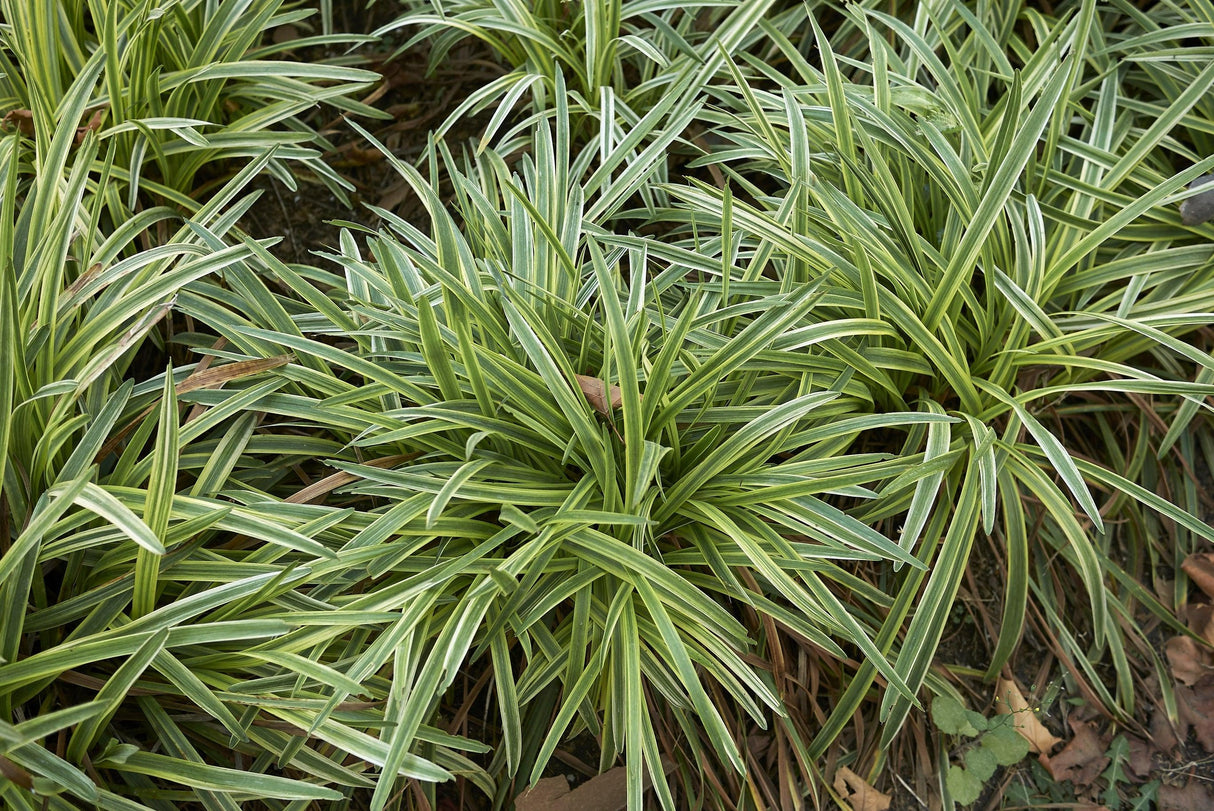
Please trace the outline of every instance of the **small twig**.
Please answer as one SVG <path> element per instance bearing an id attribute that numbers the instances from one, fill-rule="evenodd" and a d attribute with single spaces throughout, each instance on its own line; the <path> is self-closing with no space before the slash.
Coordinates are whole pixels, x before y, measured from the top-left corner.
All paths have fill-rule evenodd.
<path id="1" fill-rule="evenodd" d="M 1158 771 L 1168 775 L 1186 773 L 1190 778 L 1214 782 L 1214 778 L 1191 772 L 1189 770 L 1214 763 L 1214 756 L 1203 758 L 1202 759 L 1194 760 L 1175 766 L 1162 768 Z"/>
<path id="2" fill-rule="evenodd" d="M 930 811 L 930 807 L 928 805 L 911 787 L 900 775 L 894 773 L 894 777 L 911 796 L 918 802 L 921 807 Z"/>

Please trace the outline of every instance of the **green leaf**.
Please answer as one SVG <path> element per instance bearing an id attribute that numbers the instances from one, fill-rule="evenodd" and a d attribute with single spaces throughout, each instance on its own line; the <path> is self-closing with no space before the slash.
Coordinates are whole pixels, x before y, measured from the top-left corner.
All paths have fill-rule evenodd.
<path id="1" fill-rule="evenodd" d="M 946 781 L 947 788 L 954 801 L 961 805 L 969 805 L 977 801 L 981 795 L 985 784 L 966 769 L 956 765 L 950 765 L 947 772 Z"/>
<path id="2" fill-rule="evenodd" d="M 121 665 L 114 672 L 97 694 L 95 701 L 103 707 L 104 711 L 85 720 L 80 724 L 70 738 L 66 754 L 71 761 L 80 762 L 93 742 L 100 734 L 104 726 L 117 712 L 138 678 L 157 655 L 163 650 L 169 635 L 168 630 L 162 628 L 148 636 L 134 653 Z"/>
<path id="3" fill-rule="evenodd" d="M 150 531 L 163 541 L 167 534 L 177 479 L 180 450 L 178 443 L 179 427 L 176 393 L 171 368 L 165 371 L 165 382 L 162 390 L 157 437 L 143 513 L 144 519 Z M 135 586 L 132 602 L 132 616 L 137 618 L 154 610 L 161 556 L 146 549 L 139 549 L 135 565 Z"/>
<path id="4" fill-rule="evenodd" d="M 993 775 L 999 764 L 995 755 L 987 746 L 983 745 L 967 750 L 964 757 L 966 768 L 975 778 L 984 783 Z"/>
<path id="5" fill-rule="evenodd" d="M 982 739 L 982 747 L 990 751 L 1000 765 L 1007 766 L 1015 764 L 1027 756 L 1029 749 L 1028 741 L 1010 724 L 1000 724 L 993 727 Z"/>
<path id="6" fill-rule="evenodd" d="M 161 541 L 151 529 L 128 507 L 122 503 L 109 492 L 90 482 L 86 484 L 80 493 L 75 498 L 75 503 L 105 519 L 145 550 L 156 555 L 163 555 L 166 551 Z"/>
<path id="7" fill-rule="evenodd" d="M 980 730 L 973 725 L 966 709 L 953 697 L 946 695 L 935 697 L 931 705 L 931 713 L 932 719 L 938 729 L 947 734 L 973 737 L 978 735 Z"/>
<path id="8" fill-rule="evenodd" d="M 1099 510 L 1077 466 L 1076 461 L 1057 438 L 1019 402 L 998 388 L 988 384 L 980 384 L 981 388 L 994 396 L 1010 408 L 1036 441 L 1044 454 L 1095 526 L 1097 533 L 1103 534 L 1104 526 Z"/>
<path id="9" fill-rule="evenodd" d="M 294 800 L 319 800 L 336 801 L 342 798 L 342 793 L 329 788 L 287 778 L 258 774 L 243 770 L 201 764 L 157 754 L 140 751 L 128 754 L 121 763 L 105 761 L 98 765 L 111 766 L 124 772 L 146 775 L 181 785 L 211 791 Z"/>
<path id="10" fill-rule="evenodd" d="M 981 732 L 985 731 L 992 725 L 992 721 L 980 713 L 966 708 L 965 713 L 967 718 L 974 727 Z"/>
<path id="11" fill-rule="evenodd" d="M 1132 782 L 1124 769 L 1129 757 L 1129 744 L 1124 735 L 1119 734 L 1112 740 L 1106 753 L 1111 762 L 1100 777 L 1107 783 L 1102 798 L 1105 806 L 1111 811 L 1115 811 L 1121 806 L 1122 800 L 1119 784 Z"/>

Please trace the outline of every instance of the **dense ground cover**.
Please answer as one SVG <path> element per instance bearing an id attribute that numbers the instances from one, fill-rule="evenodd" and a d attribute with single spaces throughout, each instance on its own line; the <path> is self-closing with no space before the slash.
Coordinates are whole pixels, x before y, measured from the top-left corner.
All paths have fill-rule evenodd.
<path id="1" fill-rule="evenodd" d="M 0 586 L 0 797 L 11 808 L 508 808 L 528 785 L 569 772 L 620 777 L 532 807 L 785 808 L 828 805 L 935 807 L 1085 803 L 1113 808 L 1199 808 L 1208 800 L 1191 764 L 1214 753 L 1209 500 L 1214 230 L 1179 211 L 1193 181 L 1214 171 L 1214 6 L 1207 2 L 891 3 L 450 0 L 396 6 L 245 0 L 0 0 Z M 320 212 L 299 235 L 288 207 Z M 436 78 L 401 77 L 425 55 Z"/>

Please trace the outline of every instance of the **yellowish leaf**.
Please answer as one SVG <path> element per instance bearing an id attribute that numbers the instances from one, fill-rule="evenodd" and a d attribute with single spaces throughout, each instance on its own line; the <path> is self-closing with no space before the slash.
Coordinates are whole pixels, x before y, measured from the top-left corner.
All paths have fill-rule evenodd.
<path id="1" fill-rule="evenodd" d="M 1039 720 L 1015 682 L 1007 679 L 999 679 L 996 688 L 996 701 L 997 711 L 1001 714 L 1010 714 L 1013 719 L 1013 726 L 1025 739 L 1033 752 L 1047 754 L 1062 740 L 1050 732 Z"/>

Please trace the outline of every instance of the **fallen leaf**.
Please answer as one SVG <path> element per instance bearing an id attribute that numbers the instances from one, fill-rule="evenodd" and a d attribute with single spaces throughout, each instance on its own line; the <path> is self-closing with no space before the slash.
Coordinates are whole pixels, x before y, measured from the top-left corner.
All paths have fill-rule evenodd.
<path id="1" fill-rule="evenodd" d="M 1208 679 L 1193 687 L 1178 685 L 1175 690 L 1180 722 L 1179 736 L 1182 741 L 1187 736 L 1189 728 L 1192 728 L 1198 741 L 1207 752 L 1214 752 L 1214 680 Z"/>
<path id="2" fill-rule="evenodd" d="M 302 489 L 284 498 L 285 503 L 306 504 L 320 498 L 340 486 L 362 479 L 361 475 L 340 471 L 310 484 Z M 420 454 L 415 453 L 406 455 L 397 455 L 368 460 L 360 463 L 369 466 L 383 468 L 389 468 L 406 461 L 410 461 Z"/>
<path id="3" fill-rule="evenodd" d="M 747 736 L 747 748 L 754 759 L 759 761 L 769 750 L 772 743 L 772 737 L 769 735 L 752 734 Z"/>
<path id="4" fill-rule="evenodd" d="M 891 797 L 877 790 L 869 783 L 844 765 L 837 770 L 834 783 L 835 788 L 851 806 L 854 811 L 886 811 L 891 803 Z"/>
<path id="5" fill-rule="evenodd" d="M 570 787 L 565 777 L 550 777 L 541 779 L 534 785 L 523 791 L 516 799 L 515 808 L 519 811 L 541 811 L 558 807 L 553 804 L 570 794 Z"/>
<path id="6" fill-rule="evenodd" d="M 615 385 L 608 386 L 602 379 L 590 376 L 575 374 L 576 380 L 587 401 L 596 412 L 605 417 L 609 417 L 612 411 L 622 405 L 622 397 L 620 388 Z"/>
<path id="7" fill-rule="evenodd" d="M 1163 707 L 1157 707 L 1152 717 L 1149 729 L 1151 741 L 1156 751 L 1167 754 L 1176 748 L 1179 744 L 1179 738 Z M 1187 736 L 1187 725 L 1185 725 L 1186 731 Z"/>
<path id="8" fill-rule="evenodd" d="M 32 111 L 28 109 L 14 109 L 5 114 L 0 123 L 5 129 L 14 124 L 25 137 L 34 137 L 35 131 Z M 86 124 L 76 128 L 75 142 L 78 146 L 88 133 L 99 129 L 103 120 L 106 107 L 102 107 L 94 111 Z"/>
<path id="9" fill-rule="evenodd" d="M 1014 728 L 1028 741 L 1031 751 L 1042 754 L 1047 754 L 1062 740 L 1050 732 L 1038 719 L 1014 681 L 1007 679 L 1000 679 L 996 686 L 996 706 L 999 714 L 1012 714 Z"/>
<path id="10" fill-rule="evenodd" d="M 1091 786 L 1108 764 L 1110 759 L 1104 755 L 1107 748 L 1100 740 L 1092 725 L 1084 722 L 1071 723 L 1073 737 L 1061 751 L 1054 756 L 1045 758 L 1044 764 L 1056 781 L 1069 780 L 1077 787 Z"/>
<path id="11" fill-rule="evenodd" d="M 1196 553 L 1188 555 L 1182 564 L 1182 568 L 1189 577 L 1207 596 L 1214 598 L 1214 553 Z"/>
<path id="12" fill-rule="evenodd" d="M 200 368 L 174 387 L 177 395 L 222 385 L 230 381 L 279 367 L 293 360 L 292 355 L 282 355 L 269 358 L 240 361 L 211 368 L 205 368 L 200 364 Z M 146 407 L 142 412 L 111 437 L 95 458 L 99 461 L 115 451 L 127 435 L 149 414 L 158 406 L 155 402 Z"/>
<path id="13" fill-rule="evenodd" d="M 100 127 L 104 117 L 105 108 L 103 107 L 94 112 L 87 123 L 83 126 L 77 128 L 75 139 L 75 144 L 80 145 L 88 133 L 97 131 Z"/>
<path id="14" fill-rule="evenodd" d="M 363 149 L 356 147 L 352 147 L 347 153 L 347 163 L 344 165 L 363 166 L 381 162 L 384 158 L 384 154 L 377 149 Z"/>
<path id="15" fill-rule="evenodd" d="M 272 33 L 272 39 L 277 44 L 281 44 L 299 39 L 300 37 L 299 29 L 292 24 L 277 26 Z"/>
<path id="16" fill-rule="evenodd" d="M 1184 610 L 1184 618 L 1190 630 L 1210 644 L 1214 644 L 1214 606 L 1204 603 L 1189 603 Z"/>
<path id="17" fill-rule="evenodd" d="M 174 388 L 179 395 L 201 389 L 216 387 L 231 381 L 280 367 L 294 360 L 293 355 L 279 355 L 271 357 L 239 361 L 210 368 L 192 373 Z"/>
<path id="18" fill-rule="evenodd" d="M 1214 797 L 1201 780 L 1191 780 L 1182 787 L 1176 787 L 1165 784 L 1161 785 L 1157 797 L 1157 811 L 1207 811 L 1214 806 Z"/>
<path id="19" fill-rule="evenodd" d="M 1166 604 L 1170 603 L 1173 598 L 1174 581 L 1167 579 L 1158 577 L 1154 577 L 1152 581 L 1153 589 L 1156 597 L 1162 602 Z"/>
<path id="20" fill-rule="evenodd" d="M 395 210 L 412 192 L 412 188 L 407 182 L 402 180 L 389 186 L 377 202 L 378 207 L 391 211 Z"/>
<path id="21" fill-rule="evenodd" d="M 1136 781 L 1143 781 L 1150 775 L 1154 768 L 1151 745 L 1146 741 L 1136 736 L 1128 736 L 1128 757 L 1126 761 L 1127 773 Z"/>
<path id="22" fill-rule="evenodd" d="M 1171 668 L 1171 672 L 1178 682 L 1187 686 L 1193 686 L 1211 671 L 1208 652 L 1201 649 L 1192 638 L 1185 636 L 1177 636 L 1169 639 L 1165 646 L 1165 652 Z"/>
<path id="23" fill-rule="evenodd" d="M 28 109 L 14 109 L 5 114 L 4 118 L 0 122 L 6 129 L 11 125 L 15 125 L 24 136 L 29 137 L 33 137 L 35 133 L 34 128 L 32 111 Z"/>
<path id="24" fill-rule="evenodd" d="M 627 805 L 627 778 L 625 766 L 619 766 L 590 779 L 573 790 L 569 790 L 568 784 L 563 777 L 547 778 L 538 781 L 536 785 L 520 794 L 515 801 L 516 811 L 623 811 Z M 662 765 L 665 773 L 672 771 L 676 765 L 673 760 L 663 759 Z M 648 789 L 651 783 L 647 769 L 644 773 L 644 788 Z"/>

